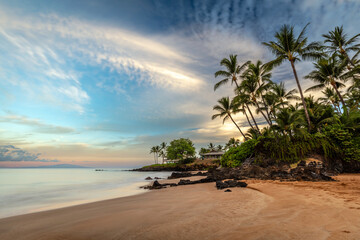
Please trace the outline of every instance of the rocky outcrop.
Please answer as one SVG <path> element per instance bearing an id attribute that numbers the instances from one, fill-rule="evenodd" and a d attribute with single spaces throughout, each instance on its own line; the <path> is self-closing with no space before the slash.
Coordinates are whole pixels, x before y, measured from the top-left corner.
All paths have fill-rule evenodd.
<path id="1" fill-rule="evenodd" d="M 210 168 L 217 167 L 217 165 L 201 164 L 190 164 L 192 165 L 182 164 L 184 165 L 168 166 L 164 165 L 156 166 L 147 166 L 137 169 L 129 170 L 132 171 L 139 171 L 143 172 L 150 171 L 174 171 L 178 172 L 189 171 L 204 171 L 209 169 Z"/>
<path id="2" fill-rule="evenodd" d="M 194 174 L 193 174 L 190 172 L 174 172 L 167 178 L 169 179 L 184 178 L 184 177 L 201 176 L 207 176 L 207 173 L 205 172 L 198 172 Z"/>
<path id="3" fill-rule="evenodd" d="M 216 185 L 217 189 L 222 189 L 236 187 L 247 187 L 247 183 L 235 180 L 229 180 L 227 181 L 216 181 Z"/>

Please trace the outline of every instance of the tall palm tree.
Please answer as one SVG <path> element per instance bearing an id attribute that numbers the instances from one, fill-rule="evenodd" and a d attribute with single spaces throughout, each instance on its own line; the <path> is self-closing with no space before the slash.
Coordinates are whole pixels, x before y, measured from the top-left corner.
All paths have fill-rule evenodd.
<path id="1" fill-rule="evenodd" d="M 217 151 L 222 151 L 223 150 L 223 146 L 221 145 L 217 145 L 216 148 Z"/>
<path id="2" fill-rule="evenodd" d="M 264 64 L 259 60 L 254 64 L 255 63 L 250 63 L 248 66 L 247 70 L 244 72 L 243 77 L 247 75 L 251 76 L 255 79 L 257 83 L 257 87 L 256 94 L 257 96 L 261 97 L 262 102 L 264 105 L 264 110 L 266 111 L 269 121 L 270 117 L 267 106 L 264 100 L 264 92 L 265 92 L 269 89 L 272 84 L 271 77 L 272 76 L 271 71 L 272 69 L 268 66 Z"/>
<path id="3" fill-rule="evenodd" d="M 164 159 L 166 156 L 167 143 L 163 142 L 162 142 L 159 147 L 160 147 L 160 152 L 159 154 L 162 158 L 162 163 L 164 163 Z"/>
<path id="4" fill-rule="evenodd" d="M 258 92 L 258 84 L 257 80 L 255 76 L 248 74 L 250 75 L 246 75 L 240 86 L 240 89 L 243 90 L 243 93 L 248 94 L 251 101 L 257 108 L 269 125 L 271 126 L 272 123 L 271 123 L 262 110 L 257 100 Z"/>
<path id="5" fill-rule="evenodd" d="M 244 138 L 245 140 L 246 138 L 244 134 L 236 123 L 232 117 L 232 113 L 234 112 L 235 105 L 235 101 L 230 101 L 229 97 L 224 97 L 219 100 L 218 101 L 219 104 L 214 106 L 213 109 L 214 110 L 218 111 L 219 113 L 212 116 L 212 120 L 217 119 L 215 118 L 219 117 L 223 118 L 223 124 L 226 120 L 230 119 L 235 125 Z"/>
<path id="6" fill-rule="evenodd" d="M 360 35 L 360 33 L 348 39 L 348 37 L 346 33 L 344 33 L 343 26 L 339 27 L 338 26 L 334 28 L 336 29 L 332 31 L 331 32 L 330 30 L 328 34 L 325 34 L 321 35 L 325 38 L 324 42 L 329 44 L 331 45 L 325 47 L 333 53 L 340 53 L 352 66 L 356 66 L 353 60 L 349 58 L 349 52 L 353 51 L 356 52 L 360 51 L 360 43 L 356 43 L 357 40 Z"/>
<path id="7" fill-rule="evenodd" d="M 237 104 L 241 104 L 239 105 L 242 106 L 246 113 L 244 106 L 246 106 L 247 109 L 257 130 L 258 131 L 260 132 L 260 130 L 255 119 L 249 106 L 251 104 L 251 100 L 249 95 L 243 90 L 241 88 L 237 88 L 235 92 L 236 92 L 237 96 L 234 98 L 234 102 Z M 248 121 L 250 126 L 252 127 L 250 121 Z M 239 109 L 240 108 L 236 108 L 239 110 L 236 110 L 240 112 Z M 237 105 L 234 106 L 237 107 Z M 246 115 L 247 117 L 247 114 Z M 248 117 L 247 118 L 248 120 Z"/>
<path id="8" fill-rule="evenodd" d="M 341 61 L 334 55 L 327 59 L 324 58 L 319 60 L 318 62 L 314 64 L 315 70 L 306 76 L 304 77 L 307 79 L 311 79 L 318 84 L 307 89 L 306 92 L 308 91 L 322 89 L 329 85 L 332 86 L 339 98 L 347 115 L 348 115 L 345 102 L 338 88 L 346 87 L 341 81 L 345 81 L 350 78 L 351 74 L 347 71 L 347 61 Z"/>
<path id="9" fill-rule="evenodd" d="M 156 157 L 157 151 L 156 146 L 152 146 L 154 147 L 151 147 L 150 152 L 151 155 L 153 152 L 154 156 L 154 161 L 156 165 L 157 162 Z"/>
<path id="10" fill-rule="evenodd" d="M 294 133 L 299 133 L 302 125 L 304 124 L 303 119 L 299 113 L 299 111 L 292 111 L 292 110 L 288 108 L 283 108 L 285 109 L 280 109 L 277 115 L 277 117 L 275 121 L 277 123 L 272 128 L 280 132 L 285 136 L 289 136 L 291 139 Z"/>
<path id="11" fill-rule="evenodd" d="M 293 72 L 296 81 L 303 105 L 305 112 L 305 116 L 310 130 L 311 123 L 304 98 L 303 93 L 299 79 L 297 73 L 295 66 L 296 62 L 303 60 L 312 59 L 317 59 L 324 55 L 324 54 L 320 52 L 322 50 L 322 46 L 316 42 L 312 42 L 307 44 L 308 39 L 305 36 L 305 32 L 307 25 L 304 27 L 298 37 L 295 37 L 294 32 L 294 27 L 287 25 L 283 25 L 280 30 L 280 31 L 275 34 L 276 41 L 264 42 L 263 44 L 269 48 L 273 53 L 276 57 L 276 59 L 266 64 L 269 66 L 276 66 L 281 65 L 284 61 L 288 60 L 290 62 Z"/>
<path id="12" fill-rule="evenodd" d="M 226 142 L 225 149 L 228 149 L 232 147 L 236 147 L 240 145 L 240 141 L 239 140 L 234 138 L 230 138 L 228 142 L 227 144 Z"/>
<path id="13" fill-rule="evenodd" d="M 225 77 L 225 78 L 214 85 L 214 91 L 218 89 L 221 86 L 227 84 L 230 80 L 232 85 L 234 82 L 235 84 L 238 88 L 239 84 L 237 81 L 238 79 L 238 75 L 246 68 L 249 63 L 249 61 L 240 66 L 238 63 L 237 59 L 237 55 L 231 55 L 230 54 L 229 59 L 225 58 L 221 60 L 220 65 L 225 67 L 227 69 L 225 70 L 220 70 L 215 73 L 215 77 L 222 76 L 220 77 Z"/>

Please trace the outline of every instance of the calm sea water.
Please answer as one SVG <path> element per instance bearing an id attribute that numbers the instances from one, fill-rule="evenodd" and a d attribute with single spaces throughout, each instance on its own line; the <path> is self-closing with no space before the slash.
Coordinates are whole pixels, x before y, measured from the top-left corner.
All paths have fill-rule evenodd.
<path id="1" fill-rule="evenodd" d="M 52 209 L 107 199 L 133 195 L 147 191 L 138 187 L 148 184 L 144 179 L 148 176 L 155 177 L 166 177 L 171 174 L 167 172 L 135 172 L 123 171 L 126 169 L 107 169 L 104 171 L 96 171 L 93 169 L 0 169 L 0 218 L 34 212 Z"/>

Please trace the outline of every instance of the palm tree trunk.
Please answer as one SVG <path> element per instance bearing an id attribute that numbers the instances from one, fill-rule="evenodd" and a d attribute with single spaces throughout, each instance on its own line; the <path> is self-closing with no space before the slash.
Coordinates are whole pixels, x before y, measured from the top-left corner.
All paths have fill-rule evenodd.
<path id="1" fill-rule="evenodd" d="M 260 108 L 260 107 L 257 101 L 255 101 L 256 104 L 260 112 L 263 116 L 269 125 L 270 126 L 272 126 L 272 124 L 268 119 Z"/>
<path id="2" fill-rule="evenodd" d="M 349 116 L 349 114 L 347 110 L 347 108 L 345 104 L 345 102 L 335 83 L 333 84 L 332 82 L 331 86 L 332 85 L 340 99 L 341 103 L 342 101 L 343 108 L 347 116 Z"/>
<path id="3" fill-rule="evenodd" d="M 232 114 L 228 114 L 230 118 L 235 125 L 238 129 L 246 141 L 246 139 L 247 139 L 243 132 L 242 132 L 240 128 L 233 119 L 231 115 Z"/>
<path id="4" fill-rule="evenodd" d="M 255 125 L 257 130 L 260 132 L 259 128 L 257 124 L 251 111 L 247 103 L 246 104 L 247 108 Z"/>
<path id="5" fill-rule="evenodd" d="M 302 90 L 297 74 L 294 63 L 293 61 L 290 61 L 292 68 L 295 79 L 298 87 L 301 98 L 305 113 L 305 115 L 308 125 L 308 129 L 310 132 L 311 126 L 310 118 L 308 113 L 306 103 L 303 94 Z"/>
<path id="6" fill-rule="evenodd" d="M 263 103 L 265 107 L 265 108 L 269 121 L 271 121 L 271 117 L 268 110 L 268 107 L 264 100 L 263 95 L 261 95 L 261 98 Z"/>
<path id="7" fill-rule="evenodd" d="M 254 129 L 254 128 L 250 121 L 245 108 L 243 106 L 243 110 L 249 124 L 252 129 Z"/>

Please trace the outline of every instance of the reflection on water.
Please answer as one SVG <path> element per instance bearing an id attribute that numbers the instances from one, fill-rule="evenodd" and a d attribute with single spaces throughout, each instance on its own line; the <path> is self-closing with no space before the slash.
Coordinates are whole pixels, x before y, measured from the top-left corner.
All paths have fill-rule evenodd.
<path id="1" fill-rule="evenodd" d="M 0 169 L 0 218 L 38 211 L 51 209 L 107 199 L 138 194 L 147 191 L 139 188 L 139 187 L 146 184 L 145 177 L 150 176 L 166 177 L 170 173 L 162 172 L 137 172 L 121 171 L 125 169 L 106 169 L 106 171 L 96 171 L 93 169 Z"/>

